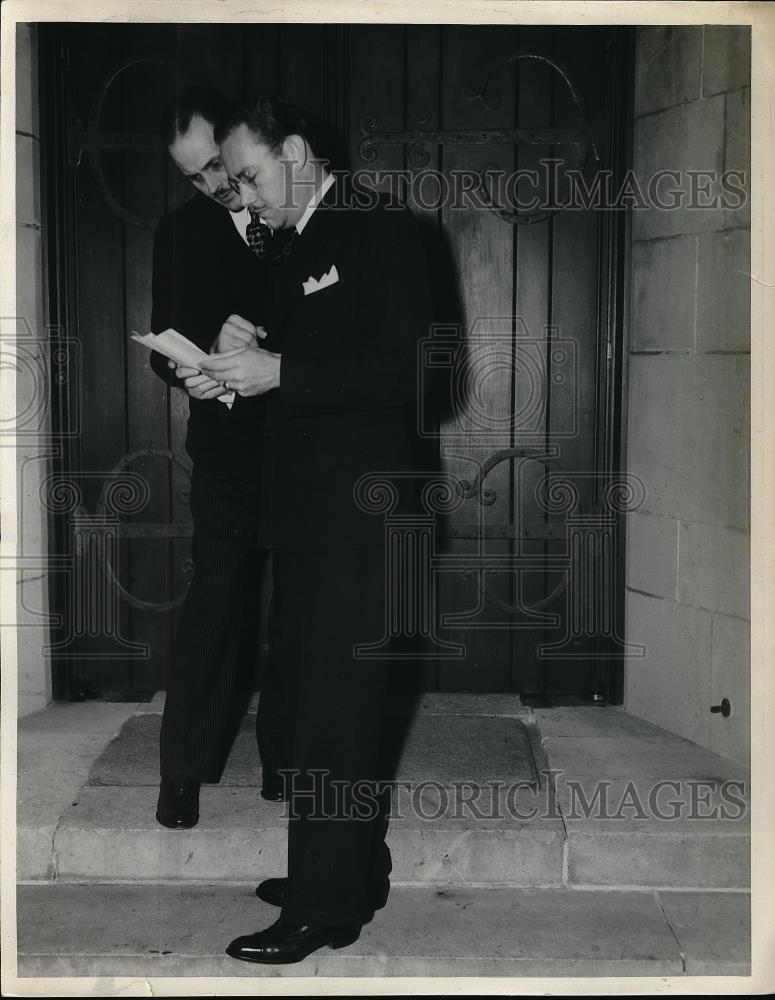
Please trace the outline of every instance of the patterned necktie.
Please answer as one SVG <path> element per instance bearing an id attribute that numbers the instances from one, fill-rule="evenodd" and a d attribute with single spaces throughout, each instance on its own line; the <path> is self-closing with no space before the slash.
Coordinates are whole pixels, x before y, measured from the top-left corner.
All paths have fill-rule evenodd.
<path id="1" fill-rule="evenodd" d="M 292 249 L 298 234 L 295 226 L 290 229 L 278 230 L 274 233 L 272 251 L 274 264 L 281 264 L 286 260 Z"/>
<path id="2" fill-rule="evenodd" d="M 249 209 L 250 213 L 250 220 L 246 229 L 246 236 L 248 244 L 251 250 L 259 259 L 263 259 L 270 254 L 271 250 L 272 232 L 270 227 L 260 221 L 258 214 Z"/>

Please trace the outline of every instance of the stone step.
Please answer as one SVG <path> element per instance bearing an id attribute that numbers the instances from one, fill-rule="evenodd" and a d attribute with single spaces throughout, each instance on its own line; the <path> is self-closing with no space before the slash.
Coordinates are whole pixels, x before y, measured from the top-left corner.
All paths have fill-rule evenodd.
<path id="1" fill-rule="evenodd" d="M 264 966 L 234 961 L 223 950 L 234 937 L 264 928 L 276 920 L 277 910 L 255 898 L 252 885 L 194 885 L 21 885 L 18 890 L 18 975 L 24 977 L 80 976 L 84 977 L 281 976 L 602 976 L 750 975 L 750 898 L 746 893 L 577 891 L 569 889 L 471 889 L 393 888 L 386 905 L 363 930 L 357 943 L 336 951 L 325 947 L 294 966 Z M 170 983 L 159 984 L 159 993 L 169 993 Z"/>
<path id="2" fill-rule="evenodd" d="M 511 696 L 424 696 L 401 759 L 388 840 L 393 857 L 393 884 L 407 886 L 465 886 L 747 889 L 750 884 L 750 828 L 748 769 L 616 709 L 581 707 L 527 711 Z M 251 718 L 247 718 L 220 785 L 202 786 L 200 823 L 191 831 L 168 831 L 156 824 L 158 702 L 137 709 L 102 705 L 61 706 L 21 720 L 19 733 L 18 874 L 23 880 L 252 881 L 286 872 L 286 806 L 262 801 Z M 537 769 L 538 786 L 528 781 Z"/>
<path id="3" fill-rule="evenodd" d="M 83 879 L 156 880 L 256 880 L 286 873 L 287 822 L 284 803 L 267 803 L 259 797 L 258 788 L 203 786 L 200 798 L 200 822 L 191 830 L 170 831 L 159 826 L 154 817 L 158 789 L 85 785 L 63 814 L 53 839 L 55 877 L 65 880 Z M 393 857 L 393 879 L 398 883 L 433 884 L 491 883 L 521 886 L 562 885 L 564 830 L 559 814 L 549 815 L 541 795 L 524 788 L 503 806 L 503 818 L 477 820 L 449 800 L 445 814 L 434 818 L 444 800 L 433 787 L 418 795 L 396 796 L 387 841 Z M 525 821 L 514 820 L 509 809 L 527 816 L 533 810 L 547 812 Z"/>

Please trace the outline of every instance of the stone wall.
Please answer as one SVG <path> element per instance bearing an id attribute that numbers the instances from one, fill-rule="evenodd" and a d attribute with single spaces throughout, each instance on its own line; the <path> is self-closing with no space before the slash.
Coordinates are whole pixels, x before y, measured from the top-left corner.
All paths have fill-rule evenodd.
<path id="1" fill-rule="evenodd" d="M 656 207 L 634 211 L 628 405 L 627 469 L 644 481 L 647 501 L 629 517 L 627 544 L 627 639 L 645 646 L 646 658 L 628 661 L 625 676 L 625 708 L 665 728 L 741 761 L 750 750 L 749 470 L 750 208 L 684 206 L 669 212 Z M 637 49 L 634 168 L 642 187 L 660 169 L 682 171 L 684 189 L 690 189 L 686 171 L 744 170 L 748 187 L 750 132 L 750 29 L 746 26 L 664 26 L 639 29 Z M 733 714 L 728 720 L 709 710 L 725 696 L 732 702 Z"/>
<path id="2" fill-rule="evenodd" d="M 18 671 L 18 708 L 20 716 L 43 707 L 51 700 L 51 676 L 45 648 L 49 642 L 47 561 L 48 555 L 47 513 L 41 499 L 41 487 L 48 471 L 50 448 L 49 367 L 41 221 L 40 152 L 36 26 L 19 22 L 16 32 L 16 275 L 17 449 L 18 545 L 19 556 L 17 653 Z"/>

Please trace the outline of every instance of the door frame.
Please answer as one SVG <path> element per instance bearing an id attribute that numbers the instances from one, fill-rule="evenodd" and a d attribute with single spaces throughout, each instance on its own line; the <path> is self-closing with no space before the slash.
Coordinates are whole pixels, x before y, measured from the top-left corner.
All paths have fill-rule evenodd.
<path id="1" fill-rule="evenodd" d="M 42 204 L 44 280 L 48 304 L 48 320 L 51 342 L 50 358 L 54 356 L 56 344 L 77 328 L 74 253 L 75 190 L 68 164 L 67 131 L 67 53 L 61 24 L 41 22 L 38 26 L 39 108 L 41 144 L 41 200 Z M 54 478 L 65 477 L 80 466 L 79 441 L 73 430 L 76 425 L 79 401 L 75 397 L 79 388 L 68 378 L 63 381 L 50 377 L 49 382 L 52 434 L 56 444 L 50 456 L 50 473 Z M 71 700 L 76 697 L 75 665 L 72 660 L 59 658 L 54 650 L 50 656 L 53 700 Z M 66 555 L 72 543 L 66 514 L 57 512 L 48 504 L 48 534 L 50 552 Z M 70 599 L 70 579 L 67 573 L 52 573 L 49 578 L 49 605 L 54 620 L 64 613 Z M 52 640 L 57 633 L 52 625 Z"/>

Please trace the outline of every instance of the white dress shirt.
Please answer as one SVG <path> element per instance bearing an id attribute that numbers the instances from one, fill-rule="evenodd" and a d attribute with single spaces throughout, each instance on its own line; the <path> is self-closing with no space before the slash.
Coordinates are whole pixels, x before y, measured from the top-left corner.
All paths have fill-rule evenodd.
<path id="1" fill-rule="evenodd" d="M 248 244 L 246 231 L 250 220 L 250 213 L 246 206 L 237 212 L 233 212 L 229 211 L 229 214 L 235 227 L 246 244 Z"/>
<path id="2" fill-rule="evenodd" d="M 295 227 L 298 234 L 302 233 L 314 211 L 317 205 L 334 182 L 334 174 L 327 174 L 320 188 L 314 193 L 301 217 Z"/>

